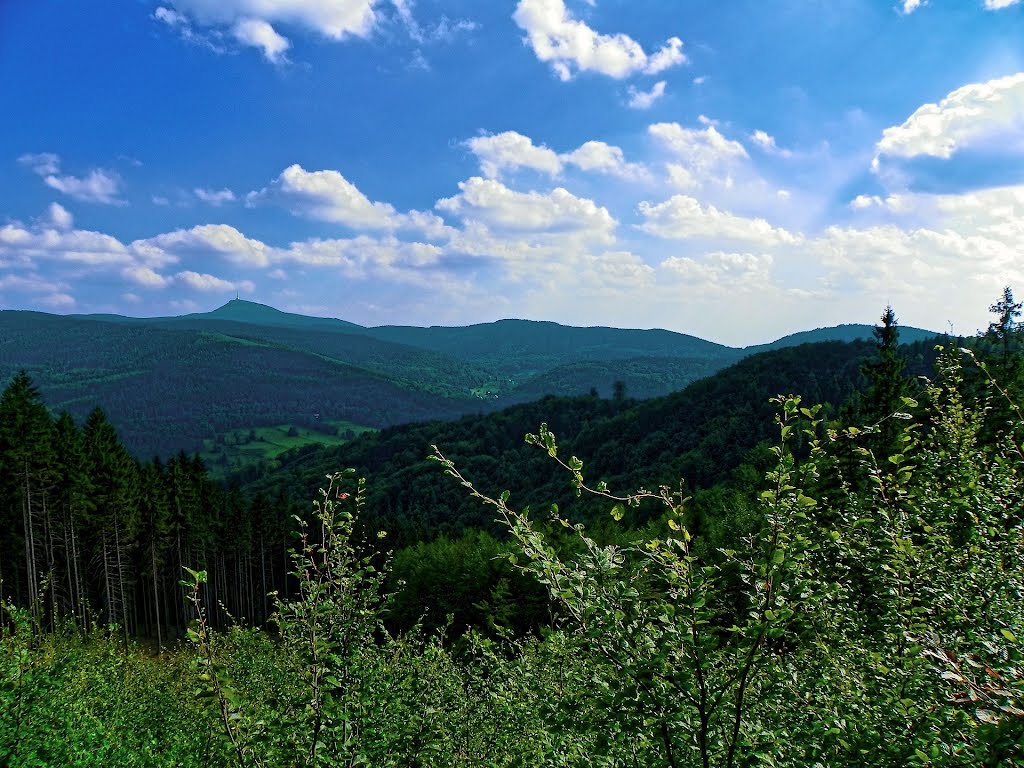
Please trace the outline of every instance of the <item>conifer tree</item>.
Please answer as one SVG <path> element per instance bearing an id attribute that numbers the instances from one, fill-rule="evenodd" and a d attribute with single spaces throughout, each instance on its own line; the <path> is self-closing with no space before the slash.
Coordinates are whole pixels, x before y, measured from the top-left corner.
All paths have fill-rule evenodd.
<path id="1" fill-rule="evenodd" d="M 999 345 L 1002 351 L 1002 361 L 1005 366 L 1009 361 L 1011 352 L 1016 346 L 1015 342 L 1018 337 L 1019 324 L 1017 320 L 1021 315 L 1024 302 L 1015 302 L 1011 288 L 1006 285 L 1001 299 L 989 307 L 989 311 L 998 317 L 990 323 L 986 332 L 985 336 Z"/>
<path id="2" fill-rule="evenodd" d="M 901 432 L 901 427 L 893 415 L 905 410 L 903 399 L 910 394 L 910 383 L 903 374 L 906 361 L 899 347 L 899 333 L 897 316 L 891 306 L 887 306 L 880 317 L 881 325 L 874 328 L 873 333 L 876 343 L 877 355 L 863 365 L 862 371 L 872 382 L 862 404 L 864 416 L 870 424 L 877 424 L 876 436 L 872 443 L 878 457 L 884 462 L 891 454 L 898 452 L 897 439 Z"/>
<path id="3" fill-rule="evenodd" d="M 53 421 L 30 377 L 23 369 L 15 377 L 0 397 L 0 478 L 2 497 L 0 502 L 6 509 L 5 531 L 15 532 L 20 526 L 20 546 L 23 556 L 23 569 L 18 566 L 14 548 L 9 546 L 0 555 L 7 562 L 0 564 L 0 577 L 13 578 L 15 595 L 28 601 L 37 613 L 40 581 L 49 572 L 48 561 L 52 560 L 52 547 L 49 538 L 47 495 L 54 484 Z"/>
<path id="4" fill-rule="evenodd" d="M 139 518 L 140 525 L 136 571 L 146 576 L 147 588 L 140 591 L 140 598 L 144 607 L 147 631 L 152 638 L 154 631 L 158 647 L 162 649 L 165 635 L 163 628 L 163 575 L 167 551 L 169 547 L 170 517 L 168 501 L 164 488 L 163 466 L 157 458 L 142 467 L 140 475 Z M 178 580 L 171 578 L 171 583 L 176 585 Z"/>
<path id="5" fill-rule="evenodd" d="M 96 408 L 88 417 L 85 428 L 85 442 L 94 484 L 95 511 L 93 516 L 98 548 L 95 555 L 101 564 L 103 605 L 107 622 L 120 623 L 126 639 L 132 629 L 131 588 L 135 579 L 130 567 L 130 552 L 138 526 L 138 466 L 123 445 L 102 409 Z"/>
<path id="6" fill-rule="evenodd" d="M 55 501 L 57 505 L 64 550 L 64 568 L 63 579 L 66 591 L 65 607 L 71 611 L 80 627 L 88 629 L 88 601 L 87 582 L 88 565 L 84 555 L 83 539 L 84 525 L 93 511 L 92 479 L 89 473 L 83 432 L 66 411 L 60 414 L 55 425 L 55 448 L 58 482 L 55 491 Z"/>

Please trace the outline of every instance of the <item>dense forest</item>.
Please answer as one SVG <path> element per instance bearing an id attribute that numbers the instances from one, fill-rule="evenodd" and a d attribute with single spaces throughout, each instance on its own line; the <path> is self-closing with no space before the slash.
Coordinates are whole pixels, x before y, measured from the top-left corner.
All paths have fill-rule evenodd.
<path id="1" fill-rule="evenodd" d="M 240 430 L 293 426 L 313 443 L 357 427 L 372 428 L 493 411 L 545 395 L 576 396 L 594 392 L 610 398 L 618 382 L 634 397 L 659 397 L 713 373 L 762 348 L 740 350 L 669 331 L 571 327 L 550 323 L 509 320 L 467 327 L 367 328 L 340 320 L 293 315 L 253 302 L 234 300 L 213 312 L 166 318 L 132 318 L 114 315 L 62 316 L 23 311 L 0 310 L 0 382 L 26 370 L 50 408 L 67 411 L 80 422 L 100 406 L 132 455 L 140 459 L 203 451 L 217 475 L 262 459 L 269 468 L 277 465 L 271 450 L 251 461 L 259 451 L 212 453 L 210 444 Z M 870 337 L 869 326 L 844 326 L 816 331 L 805 340 L 847 340 Z M 904 341 L 932 335 L 918 329 L 905 329 Z M 777 340 L 771 347 L 788 345 L 804 335 Z"/>
<path id="2" fill-rule="evenodd" d="M 551 397 L 456 419 L 386 427 L 338 446 L 301 448 L 283 456 L 278 469 L 253 468 L 216 482 L 194 454 L 140 462 L 98 407 L 79 421 L 66 411 L 53 415 L 28 371 L 15 374 L 0 397 L 0 765 L 216 765 L 987 766 L 1024 764 L 1024 452 L 1024 348 L 1020 305 L 1008 288 L 992 307 L 993 323 L 975 338 L 903 342 L 896 316 L 888 307 L 869 341 L 816 341 L 752 353 L 664 398 L 634 399 L 628 384 L 575 397 Z M 473 336 L 431 341 L 467 346 Z"/>

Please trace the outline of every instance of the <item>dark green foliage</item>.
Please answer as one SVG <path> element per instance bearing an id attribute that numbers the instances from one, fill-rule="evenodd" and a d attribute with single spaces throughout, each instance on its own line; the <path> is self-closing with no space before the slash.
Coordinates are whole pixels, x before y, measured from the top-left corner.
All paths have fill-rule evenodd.
<path id="1" fill-rule="evenodd" d="M 372 428 L 434 418 L 453 418 L 547 395 L 578 395 L 595 388 L 608 397 L 616 380 L 625 381 L 633 398 L 661 396 L 712 373 L 750 353 L 668 331 L 565 327 L 552 323 L 509 321 L 459 328 L 365 328 L 343 321 L 286 314 L 254 303 L 235 300 L 211 313 L 172 318 L 139 319 L 105 315 L 64 317 L 32 312 L 0 311 L 0 380 L 26 368 L 54 411 L 65 409 L 81 421 L 94 407 L 102 406 L 132 454 L 139 458 L 200 450 L 203 440 L 240 429 L 285 424 L 316 429 L 322 423 L 345 421 Z M 826 328 L 818 336 L 837 338 Z"/>
<path id="2" fill-rule="evenodd" d="M 198 456 L 138 463 L 99 410 L 81 430 L 67 413 L 54 420 L 26 375 L 18 377 L 0 399 L 0 482 L 7 483 L 0 519 L 15 535 L 0 537 L 4 603 L 0 626 L 0 765 L 791 766 L 1012 766 L 1024 763 L 1024 600 L 1024 465 L 1016 384 L 999 378 L 1015 364 L 983 339 L 939 355 L 932 383 L 911 398 L 900 387 L 903 372 L 922 373 L 936 356 L 926 345 L 896 348 L 895 316 L 887 312 L 875 344 L 826 344 L 761 354 L 667 399 L 638 403 L 627 398 L 552 398 L 487 416 L 383 430 L 333 452 L 291 454 L 292 478 L 243 486 L 213 484 Z M 301 500 L 329 460 L 372 469 L 371 491 L 334 475 L 312 510 Z M 439 443 L 458 460 L 447 468 L 480 484 L 471 494 L 423 462 L 427 444 Z M 21 450 L 21 434 L 32 436 L 33 453 Z M 617 486 L 652 489 L 614 496 Z M 187 626 L 192 645 L 174 645 Z M 881 447 L 879 423 L 893 426 Z"/>

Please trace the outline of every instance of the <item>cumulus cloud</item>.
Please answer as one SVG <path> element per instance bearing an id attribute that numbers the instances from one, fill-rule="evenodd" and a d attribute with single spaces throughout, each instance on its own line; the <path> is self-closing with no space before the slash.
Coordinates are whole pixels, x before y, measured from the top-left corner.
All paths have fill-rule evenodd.
<path id="1" fill-rule="evenodd" d="M 711 121 L 707 120 L 705 129 L 688 129 L 676 123 L 659 123 L 649 126 L 648 133 L 665 147 L 679 162 L 671 164 L 669 168 L 670 177 L 676 185 L 685 188 L 709 181 L 727 181 L 731 170 L 737 162 L 749 159 L 747 151 L 739 142 L 725 138 Z"/>
<path id="2" fill-rule="evenodd" d="M 291 26 L 318 34 L 331 40 L 338 41 L 354 36 L 364 38 L 370 35 L 379 19 L 375 9 L 380 0 L 167 0 L 166 4 L 156 9 L 153 17 L 170 27 L 187 39 L 196 39 L 195 25 L 218 33 L 227 32 L 240 43 L 259 49 L 270 62 L 281 62 L 291 42 L 279 33 L 275 25 Z"/>
<path id="3" fill-rule="evenodd" d="M 165 287 L 171 283 L 171 279 L 160 274 L 155 270 L 149 267 L 142 265 L 132 265 L 121 270 L 122 277 L 129 281 L 138 285 L 150 288 L 161 288 Z"/>
<path id="4" fill-rule="evenodd" d="M 338 223 L 357 229 L 394 229 L 398 224 L 394 207 L 386 203 L 372 202 L 353 184 L 336 170 L 307 171 L 297 163 L 287 168 L 266 188 L 249 194 L 246 199 L 248 205 L 255 205 L 265 201 L 278 202 L 295 214 L 318 220 Z"/>
<path id="5" fill-rule="evenodd" d="M 771 281 L 774 258 L 769 254 L 740 253 L 715 251 L 696 258 L 674 256 L 666 259 L 659 265 L 662 270 L 689 283 L 696 284 L 706 288 L 734 291 L 748 289 L 763 290 Z"/>
<path id="6" fill-rule="evenodd" d="M 984 0 L 984 7 L 988 10 L 1001 10 L 1019 4 L 1022 0 Z"/>
<path id="7" fill-rule="evenodd" d="M 753 132 L 750 136 L 751 141 L 768 154 L 788 158 L 792 156 L 792 152 L 787 149 L 783 149 L 778 146 L 774 137 L 762 130 L 758 129 Z"/>
<path id="8" fill-rule="evenodd" d="M 221 190 L 213 190 L 201 188 L 195 188 L 194 193 L 198 199 L 213 206 L 217 207 L 229 202 L 236 201 L 235 193 L 231 190 L 226 188 Z"/>
<path id="9" fill-rule="evenodd" d="M 120 191 L 120 178 L 116 173 L 102 169 L 94 169 L 85 178 L 60 174 L 60 157 L 54 153 L 24 154 L 18 158 L 19 164 L 27 167 L 42 178 L 47 186 L 81 201 L 106 204 L 122 205 L 126 202 L 118 198 Z"/>
<path id="10" fill-rule="evenodd" d="M 555 176 L 560 175 L 566 166 L 574 166 L 581 170 L 617 176 L 626 179 L 634 179 L 646 176 L 646 170 L 641 165 L 627 162 L 621 148 L 599 141 L 588 141 L 575 150 L 560 154 L 543 145 L 536 146 L 531 138 L 514 131 L 507 131 L 499 134 L 480 136 L 469 140 L 464 144 L 479 158 L 481 171 L 487 178 L 498 178 L 503 172 L 526 168 Z"/>
<path id="11" fill-rule="evenodd" d="M 255 289 L 254 284 L 248 280 L 237 282 L 228 281 L 213 275 L 188 270 L 176 273 L 175 280 L 195 290 L 206 292 L 242 291 L 249 293 Z"/>
<path id="12" fill-rule="evenodd" d="M 274 63 L 280 63 L 286 60 L 285 54 L 290 47 L 290 42 L 276 31 L 272 25 L 262 19 L 256 18 L 241 18 L 232 27 L 231 32 L 235 39 L 244 44 L 261 50 L 265 58 Z"/>
<path id="13" fill-rule="evenodd" d="M 72 228 L 74 221 L 73 215 L 58 203 L 55 202 L 50 204 L 47 210 L 47 214 L 50 224 L 60 230 L 67 230 Z"/>
<path id="14" fill-rule="evenodd" d="M 526 40 L 539 60 L 550 64 L 557 76 L 564 81 L 570 80 L 576 71 L 597 73 L 620 79 L 639 73 L 656 74 L 686 61 L 682 48 L 682 41 L 676 37 L 670 38 L 662 48 L 652 54 L 646 53 L 640 44 L 625 34 L 601 34 L 592 29 L 584 22 L 573 17 L 562 0 L 520 0 L 512 17 L 527 34 Z"/>
<path id="15" fill-rule="evenodd" d="M 97 266 L 126 264 L 134 261 L 136 257 L 130 249 L 115 238 L 102 233 L 82 230 L 61 231 L 44 227 L 29 229 L 17 224 L 8 224 L 0 228 L 0 256 L 20 257 L 30 262 L 49 260 Z"/>
<path id="16" fill-rule="evenodd" d="M 261 241 L 245 237 L 240 231 L 229 225 L 220 224 L 216 225 L 200 225 L 187 230 L 178 230 L 153 237 L 143 242 L 158 251 L 174 254 L 177 261 L 182 255 L 199 253 L 204 254 L 214 253 L 234 263 L 258 267 L 265 267 L 270 263 L 272 256 L 272 249 Z"/>
<path id="17" fill-rule="evenodd" d="M 460 191 L 458 195 L 438 201 L 436 206 L 439 210 L 456 215 L 465 220 L 481 223 L 490 228 L 509 231 L 541 231 L 548 232 L 571 231 L 588 233 L 599 239 L 607 239 L 617 223 L 606 208 L 597 205 L 594 201 L 576 196 L 560 186 L 548 193 L 514 191 L 496 180 L 474 177 L 459 184 Z"/>
<path id="18" fill-rule="evenodd" d="M 64 296 L 69 296 L 65 280 L 75 285 L 94 276 L 104 281 L 119 277 L 130 284 L 151 288 L 164 288 L 171 282 L 157 270 L 174 262 L 176 257 L 144 240 L 125 244 L 106 233 L 75 229 L 70 214 L 56 203 L 47 208 L 47 215 L 38 218 L 32 227 L 14 223 L 0 227 L 0 262 L 13 269 L 44 271 L 52 277 L 43 278 L 34 272 L 24 276 L 10 275 L 3 287 L 24 294 L 35 294 L 34 302 L 57 308 L 73 306 Z"/>
<path id="19" fill-rule="evenodd" d="M 587 141 L 577 149 L 560 156 L 565 164 L 576 166 L 582 170 L 611 175 L 626 179 L 636 179 L 646 177 L 647 172 L 643 165 L 627 162 L 621 148 L 599 141 Z"/>
<path id="20" fill-rule="evenodd" d="M 754 243 L 762 246 L 793 245 L 803 241 L 802 235 L 792 233 L 782 228 L 774 227 L 762 218 L 748 218 L 720 210 L 711 205 L 704 206 L 695 198 L 682 195 L 676 195 L 657 206 L 648 202 L 640 202 L 639 211 L 645 220 L 639 227 L 643 231 L 661 238 L 682 240 L 691 239 L 735 241 Z"/>
<path id="21" fill-rule="evenodd" d="M 316 220 L 340 224 L 355 230 L 390 231 L 405 229 L 416 231 L 429 238 L 443 237 L 446 233 L 444 222 L 435 214 L 414 210 L 401 213 L 388 203 L 371 201 L 351 182 L 336 170 L 307 171 L 298 164 L 294 164 L 283 171 L 268 187 L 248 193 L 245 204 L 250 207 L 266 203 L 281 205 L 296 215 Z"/>
<path id="22" fill-rule="evenodd" d="M 531 138 L 514 131 L 506 131 L 498 134 L 481 136 L 470 139 L 464 143 L 479 160 L 481 172 L 489 178 L 498 178 L 503 170 L 512 170 L 520 168 L 528 168 L 553 175 L 560 173 L 562 169 L 562 161 L 557 153 L 543 145 L 539 146 L 535 145 Z"/>
<path id="23" fill-rule="evenodd" d="M 923 4 L 922 0 L 903 0 L 902 7 L 902 13 L 905 15 L 909 15 L 919 8 Z M 987 3 L 990 0 L 986 0 Z"/>
<path id="24" fill-rule="evenodd" d="M 1024 151 L 1024 72 L 980 83 L 969 84 L 950 93 L 937 104 L 931 103 L 920 106 L 902 125 L 886 128 L 877 144 L 873 166 L 877 171 L 881 157 L 907 158 L 923 156 L 948 159 L 960 150 L 979 145 L 1009 147 L 1018 152 Z"/>
<path id="25" fill-rule="evenodd" d="M 664 95 L 666 87 L 666 81 L 659 81 L 648 91 L 640 90 L 633 86 L 629 87 L 628 92 L 630 97 L 628 103 L 629 107 L 633 109 L 644 110 L 649 108 Z"/>
<path id="26" fill-rule="evenodd" d="M 83 178 L 72 176 L 48 176 L 44 178 L 44 183 L 48 186 L 81 201 L 108 204 L 124 204 L 123 200 L 118 199 L 120 181 L 118 176 L 100 169 L 95 169 Z"/>
<path id="27" fill-rule="evenodd" d="M 282 258 L 303 265 L 325 268 L 338 268 L 351 277 L 366 277 L 370 275 L 380 275 L 406 282 L 418 282 L 417 270 L 437 265 L 443 252 L 440 247 L 427 243 L 402 241 L 390 235 L 379 238 L 361 235 L 354 238 L 342 239 L 313 239 L 292 244 L 287 250 L 282 252 Z"/>

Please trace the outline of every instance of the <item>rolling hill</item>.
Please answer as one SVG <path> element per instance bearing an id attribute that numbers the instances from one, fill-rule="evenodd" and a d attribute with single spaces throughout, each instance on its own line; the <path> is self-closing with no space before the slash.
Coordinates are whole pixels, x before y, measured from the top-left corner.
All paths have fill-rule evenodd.
<path id="1" fill-rule="evenodd" d="M 381 428 L 396 424 L 487 412 L 546 396 L 611 395 L 616 382 L 623 383 L 627 397 L 650 398 L 667 395 L 743 359 L 762 348 L 736 349 L 671 331 L 570 327 L 548 322 L 509 320 L 463 327 L 364 327 L 341 320 L 289 314 L 261 304 L 236 299 L 213 311 L 173 317 L 134 318 L 112 315 L 60 315 L 10 310 L 0 312 L 0 382 L 22 369 L 28 370 L 52 410 L 67 410 L 80 420 L 94 407 L 102 405 L 130 448 L 139 457 L 200 450 L 213 439 L 242 429 L 294 425 L 333 436 L 349 427 Z M 870 338 L 871 326 L 843 326 L 787 336 L 768 347 L 786 347 L 809 340 Z M 903 328 L 904 337 L 915 338 L 928 332 Z"/>

